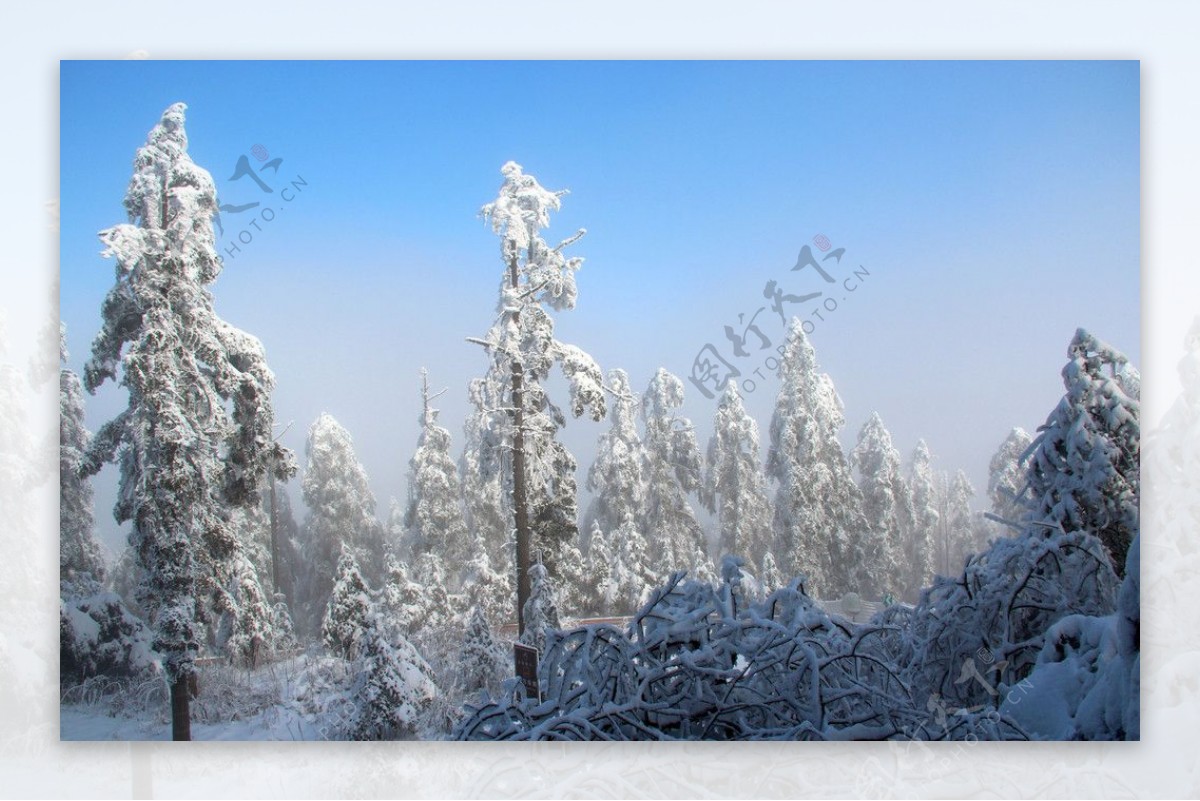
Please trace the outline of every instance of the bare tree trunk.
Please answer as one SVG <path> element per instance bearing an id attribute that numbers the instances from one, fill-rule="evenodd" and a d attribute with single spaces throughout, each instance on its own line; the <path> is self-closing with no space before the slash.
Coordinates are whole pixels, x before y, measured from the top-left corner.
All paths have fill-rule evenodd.
<path id="1" fill-rule="evenodd" d="M 512 413 L 514 430 L 512 462 L 513 468 L 513 501 L 516 536 L 517 618 L 519 635 L 524 632 L 523 608 L 531 593 L 529 572 L 531 557 L 531 535 L 528 516 L 525 471 L 523 396 L 523 369 L 519 361 L 514 360 L 512 367 Z M 509 261 L 510 286 L 515 290 L 518 286 L 517 256 L 514 252 Z M 514 322 L 519 325 L 519 313 L 514 311 Z"/>
<path id="2" fill-rule="evenodd" d="M 273 471 L 274 467 L 272 463 L 272 472 L 269 476 L 270 486 L 270 537 L 272 572 L 273 591 L 277 594 L 283 592 L 280 576 L 277 518 L 276 480 Z"/>
<path id="3" fill-rule="evenodd" d="M 191 689 L 187 674 L 182 672 L 173 679 L 170 690 L 172 714 L 172 739 L 176 741 L 191 741 L 190 724 L 190 710 L 189 706 Z"/>

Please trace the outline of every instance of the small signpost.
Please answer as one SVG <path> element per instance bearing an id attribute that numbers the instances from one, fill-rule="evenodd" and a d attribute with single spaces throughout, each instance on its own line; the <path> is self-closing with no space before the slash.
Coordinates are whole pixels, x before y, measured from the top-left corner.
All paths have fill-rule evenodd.
<path id="1" fill-rule="evenodd" d="M 515 642 L 514 647 L 515 670 L 516 675 L 524 684 L 527 697 L 537 699 L 540 703 L 541 697 L 538 679 L 538 650 Z"/>

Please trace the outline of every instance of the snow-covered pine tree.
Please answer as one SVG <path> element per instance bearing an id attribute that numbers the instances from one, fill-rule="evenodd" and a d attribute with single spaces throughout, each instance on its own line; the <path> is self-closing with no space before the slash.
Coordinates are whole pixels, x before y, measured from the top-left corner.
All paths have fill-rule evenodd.
<path id="1" fill-rule="evenodd" d="M 530 569 L 532 583 L 531 594 L 525 606 L 523 614 L 526 625 L 520 636 L 520 642 L 544 652 L 546 640 L 546 631 L 560 629 L 558 614 L 557 590 L 545 566 L 536 562 Z"/>
<path id="2" fill-rule="evenodd" d="M 397 626 L 406 636 L 417 630 L 424 624 L 425 614 L 424 588 L 412 578 L 409 568 L 405 563 L 389 553 L 385 559 L 385 582 L 381 593 L 382 613 L 385 619 Z"/>
<path id="3" fill-rule="evenodd" d="M 106 571 L 103 557 L 94 536 L 94 496 L 90 478 L 81 475 L 80 469 L 92 437 L 84 422 L 84 404 L 82 383 L 75 373 L 64 367 L 60 371 L 60 579 L 65 595 L 88 591 L 92 584 L 104 581 Z M 60 350 L 61 360 L 66 362 L 65 329 Z"/>
<path id="4" fill-rule="evenodd" d="M 593 520 L 588 541 L 588 551 L 586 559 L 587 570 L 590 577 L 588 585 L 590 592 L 588 596 L 588 605 L 598 616 L 608 616 L 613 614 L 614 603 L 617 597 L 618 584 L 615 575 L 616 561 L 612 553 L 610 539 L 606 533 L 601 529 L 598 521 Z"/>
<path id="5" fill-rule="evenodd" d="M 941 561 L 937 559 L 940 516 L 938 509 L 938 495 L 932 463 L 932 456 L 924 439 L 918 441 L 910 461 L 908 483 L 913 505 L 913 525 L 905 545 L 905 559 L 908 577 L 905 596 L 911 600 L 916 600 L 922 588 L 927 587 L 934 574 L 935 565 Z"/>
<path id="6" fill-rule="evenodd" d="M 955 575 L 961 569 L 967 556 L 978 551 L 975 534 L 976 527 L 970 504 L 976 493 L 964 471 L 958 469 L 952 477 L 946 476 L 942 478 L 943 494 L 940 517 L 943 540 L 940 544 L 943 556 L 943 575 Z"/>
<path id="7" fill-rule="evenodd" d="M 1025 487 L 1027 469 L 1023 462 L 1023 457 L 1032 440 L 1029 434 L 1020 427 L 1014 427 L 1007 436 L 989 462 L 988 496 L 991 503 L 991 513 L 1011 523 L 1019 523 L 1024 520 L 1025 510 L 1018 497 Z M 1011 535 L 1015 529 L 997 524 L 997 532 Z"/>
<path id="8" fill-rule="evenodd" d="M 129 390 L 129 407 L 99 429 L 84 461 L 83 474 L 95 474 L 103 463 L 119 459 L 121 489 L 114 513 L 119 522 L 132 521 L 131 541 L 146 572 L 140 596 L 153 621 L 155 649 L 163 654 L 171 686 L 173 738 L 190 739 L 188 688 L 199 646 L 197 623 L 199 583 L 215 574 L 214 566 L 236 553 L 236 535 L 229 522 L 228 507 L 258 503 L 258 489 L 270 466 L 283 481 L 295 470 L 290 453 L 271 441 L 273 416 L 269 396 L 275 382 L 260 342 L 217 317 L 208 287 L 221 271 L 211 222 L 218 205 L 212 177 L 188 157 L 184 103 L 169 106 L 138 152 L 124 204 L 130 222 L 100 232 L 108 256 L 116 258 L 116 282 L 101 307 L 103 326 L 94 341 L 83 381 L 90 392 L 121 372 L 121 384 Z"/>
<path id="9" fill-rule="evenodd" d="M 701 480 L 701 459 L 691 421 L 675 413 L 684 401 L 684 389 L 681 380 L 660 367 L 642 398 L 642 415 L 645 427 L 646 479 L 645 501 L 638 525 L 647 542 L 650 562 L 662 573 L 686 569 L 700 581 L 712 579 L 713 569 L 707 553 L 705 535 L 688 500 L 688 495 L 699 491 Z"/>
<path id="10" fill-rule="evenodd" d="M 321 630 L 324 644 L 333 653 L 345 659 L 353 659 L 357 656 L 364 629 L 373 610 L 373 606 L 368 588 L 360 570 L 354 550 L 351 546 L 344 545 L 341 550 L 335 583 L 327 603 Z"/>
<path id="11" fill-rule="evenodd" d="M 900 455 L 894 446 L 890 435 L 878 413 L 874 413 L 860 431 L 856 445 L 850 455 L 850 465 L 858 471 L 858 485 L 863 495 L 863 509 L 870 534 L 867 544 L 868 560 L 864 565 L 864 588 L 871 598 L 901 593 L 907 588 L 906 561 L 904 552 L 905 540 L 913 525 L 913 507 L 908 487 L 902 475 Z"/>
<path id="12" fill-rule="evenodd" d="M 478 549 L 488 555 L 492 570 L 511 574 L 515 547 L 512 535 L 511 497 L 503 490 L 503 464 L 504 460 L 502 424 L 497 417 L 500 401 L 488 395 L 490 383 L 478 378 L 470 381 L 469 396 L 471 407 L 464 424 L 464 448 L 459 461 L 459 469 L 467 527 Z"/>
<path id="13" fill-rule="evenodd" d="M 760 590 L 764 598 L 776 590 L 784 587 L 786 583 L 778 567 L 772 551 L 767 551 L 763 557 L 761 570 L 758 579 Z"/>
<path id="14" fill-rule="evenodd" d="M 771 547 L 771 515 L 760 458 L 758 425 L 746 411 L 735 381 L 729 381 L 713 421 L 713 432 L 708 445 L 705 478 L 700 497 L 707 510 L 718 515 L 720 554 L 741 556 L 750 561 L 756 571 L 760 570 L 766 553 Z"/>
<path id="15" fill-rule="evenodd" d="M 422 410 L 420 418 L 421 430 L 416 451 L 410 461 L 408 503 L 404 521 L 409 545 L 405 550 L 416 560 L 428 553 L 436 553 L 445 565 L 451 565 L 452 590 L 460 585 L 460 571 L 472 554 L 471 544 L 462 510 L 462 490 L 454 461 L 450 454 L 451 440 L 449 431 L 437 424 L 438 410 L 429 405 L 436 396 L 429 395 L 427 372 L 422 368 Z"/>
<path id="16" fill-rule="evenodd" d="M 422 715 L 439 694 L 431 669 L 413 645 L 400 635 L 378 614 L 372 612 L 364 622 L 359 656 L 355 664 L 355 680 L 348 694 L 355 704 L 354 718 L 349 727 L 349 738 L 355 740 L 390 740 L 415 738 Z"/>
<path id="17" fill-rule="evenodd" d="M 356 561 L 378 567 L 383 563 L 381 527 L 375 516 L 375 499 L 370 489 L 366 472 L 357 459 L 349 432 L 327 413 L 322 413 L 310 428 L 306 448 L 307 464 L 302 483 L 303 498 L 308 510 L 303 532 L 305 557 L 308 564 L 308 581 L 303 594 L 303 618 L 309 631 L 319 626 L 331 593 L 343 548 L 348 547 L 353 550 Z"/>
<path id="18" fill-rule="evenodd" d="M 815 354 L 797 317 L 790 322 L 779 369 L 780 385 L 771 424 L 766 474 L 778 484 L 774 517 L 775 542 L 774 553 L 782 560 L 788 576 L 803 573 L 807 578 L 804 587 L 810 593 L 831 598 L 857 588 L 859 568 L 866 560 L 862 541 L 867 527 L 862 511 L 862 495 L 853 479 L 837 435 L 844 423 L 843 408 L 829 375 L 819 372 Z"/>
<path id="19" fill-rule="evenodd" d="M 457 662 L 456 676 L 462 693 L 467 696 L 477 695 L 482 691 L 492 695 L 498 693 L 500 683 L 511 672 L 507 652 L 494 637 L 491 626 L 483 610 L 478 606 L 473 606 Z"/>
<path id="20" fill-rule="evenodd" d="M 1023 500 L 1035 521 L 1061 525 L 1066 530 L 1086 530 L 1101 538 L 1119 577 L 1123 575 L 1126 551 L 1140 527 L 1140 400 L 1125 392 L 1141 386 L 1124 355 L 1081 328 L 1077 330 L 1068 349 L 1068 362 L 1062 372 L 1066 393 L 1040 430 L 1029 449 L 1028 487 Z"/>
<path id="21" fill-rule="evenodd" d="M 600 370 L 594 360 L 579 348 L 554 340 L 553 321 L 548 310 L 572 309 L 578 296 L 574 276 L 583 259 L 563 256 L 564 249 L 584 235 L 582 230 L 553 247 L 539 235 L 549 224 L 551 211 L 559 210 L 563 193 L 546 190 L 514 161 L 501 167 L 504 180 L 496 200 L 484 206 L 482 213 L 501 240 L 501 258 L 504 268 L 497 320 L 482 341 L 492 359 L 482 397 L 492 405 L 489 428 L 503 433 L 501 441 L 510 454 L 507 490 L 510 494 L 516 539 L 517 604 L 519 628 L 524 629 L 523 608 L 531 590 L 530 575 L 532 548 L 538 547 L 552 568 L 562 541 L 576 536 L 574 501 L 574 461 L 553 436 L 566 423 L 563 413 L 550 402 L 540 385 L 557 363 L 570 384 L 571 412 L 577 418 L 587 412 L 598 422 L 607 412 Z M 537 537 L 534 532 L 534 520 L 541 525 Z M 571 509 L 561 508 L 569 500 Z"/>
<path id="22" fill-rule="evenodd" d="M 594 460 L 589 468 L 586 487 L 593 494 L 584 523 L 585 530 L 590 533 L 597 524 L 603 532 L 614 532 L 629 515 L 639 515 L 644 507 L 645 491 L 645 450 L 637 430 L 638 400 L 632 390 L 627 373 L 620 369 L 612 369 L 608 375 L 608 385 L 612 399 L 609 411 L 610 429 L 599 436 Z"/>
<path id="23" fill-rule="evenodd" d="M 465 569 L 462 595 L 466 598 L 466 608 L 480 608 L 488 620 L 498 623 L 512 619 L 512 599 L 514 592 L 514 583 L 511 571 L 501 573 L 493 569 L 491 560 L 480 544 L 476 542 L 476 552 Z"/>
<path id="24" fill-rule="evenodd" d="M 611 581 L 615 586 L 612 614 L 625 615 L 632 614 L 639 609 L 649 591 L 667 578 L 671 571 L 664 566 L 660 571 L 653 568 L 649 555 L 649 546 L 634 516 L 630 514 L 616 531 L 608 538 L 609 548 L 613 561 Z"/>

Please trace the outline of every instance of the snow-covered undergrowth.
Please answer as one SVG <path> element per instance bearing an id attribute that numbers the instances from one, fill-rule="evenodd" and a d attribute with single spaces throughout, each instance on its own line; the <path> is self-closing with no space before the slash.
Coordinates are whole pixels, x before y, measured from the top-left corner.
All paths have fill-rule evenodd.
<path id="1" fill-rule="evenodd" d="M 897 630 L 889 625 L 854 625 L 829 616 L 794 583 L 755 603 L 743 594 L 735 561 L 726 560 L 723 583 L 715 586 L 675 575 L 633 619 L 625 633 L 609 625 L 595 625 L 550 634 L 539 674 L 544 700 L 526 698 L 514 685 L 497 700 L 472 709 L 455 732 L 458 739 L 579 740 L 770 739 L 832 740 L 909 738 L 922 739 L 1024 739 L 1021 729 L 993 710 L 962 713 L 951 726 L 933 725 L 928 711 L 917 706 L 889 654 L 888 637 Z"/>

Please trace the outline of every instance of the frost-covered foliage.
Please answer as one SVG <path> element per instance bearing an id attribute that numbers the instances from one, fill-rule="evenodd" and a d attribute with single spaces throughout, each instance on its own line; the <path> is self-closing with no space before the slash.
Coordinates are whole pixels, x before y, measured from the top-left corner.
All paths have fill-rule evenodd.
<path id="1" fill-rule="evenodd" d="M 837 434 L 844 424 L 843 407 L 829 376 L 819 371 L 814 351 L 797 317 L 790 324 L 779 368 L 780 386 L 771 423 L 766 475 L 778 484 L 774 516 L 775 543 L 774 552 L 789 575 L 804 574 L 806 590 L 822 597 L 833 597 L 858 588 L 860 567 L 867 562 L 863 539 L 867 527 L 862 511 L 862 495 L 854 482 Z"/>
<path id="2" fill-rule="evenodd" d="M 382 740 L 413 739 L 423 713 L 437 696 L 437 687 L 430 667 L 413 646 L 378 615 L 372 614 L 364 623 L 358 657 L 354 669 L 355 678 L 348 695 L 354 701 L 355 709 L 348 733 L 351 740 Z"/>
<path id="3" fill-rule="evenodd" d="M 735 381 L 729 381 L 723 394 L 713 424 L 713 433 L 708 445 L 705 478 L 701 494 L 702 501 L 709 511 L 717 514 L 720 534 L 719 545 L 721 554 L 743 555 L 757 568 L 762 568 L 764 556 L 772 546 L 771 515 L 759 453 L 759 434 L 757 424 L 746 411 Z"/>
<path id="4" fill-rule="evenodd" d="M 544 566 L 539 563 L 531 566 L 531 594 L 525 605 L 523 612 L 524 630 L 519 638 L 522 643 L 544 652 L 547 632 L 559 629 L 558 600 L 558 591 Z"/>
<path id="5" fill-rule="evenodd" d="M 1029 677 L 1051 625 L 1070 615 L 1102 616 L 1112 612 L 1118 583 L 1098 539 L 1085 532 L 1054 529 L 1034 525 L 1018 536 L 997 539 L 987 550 L 969 558 L 962 573 L 955 578 L 938 577 L 913 612 L 905 675 L 919 704 L 939 704 L 954 708 L 997 707 L 1004 691 Z"/>
<path id="6" fill-rule="evenodd" d="M 472 610 L 457 661 L 457 685 L 461 693 L 468 697 L 483 692 L 493 694 L 498 692 L 502 681 L 511 675 L 510 658 L 507 650 L 496 640 L 486 615 L 479 606 L 474 606 Z"/>
<path id="7" fill-rule="evenodd" d="M 304 531 L 307 569 L 305 592 L 301 594 L 306 612 L 304 617 L 311 628 L 319 623 L 329 598 L 343 548 L 351 548 L 357 562 L 378 568 L 382 566 L 380 526 L 375 516 L 375 499 L 370 489 L 367 474 L 357 458 L 349 432 L 327 413 L 322 413 L 310 428 L 306 448 L 307 464 L 302 483 L 303 498 L 308 510 Z"/>
<path id="8" fill-rule="evenodd" d="M 228 515 L 228 507 L 258 502 L 258 489 L 269 468 L 285 480 L 294 469 L 290 453 L 272 441 L 273 415 L 269 397 L 275 381 L 258 340 L 218 318 L 208 288 L 221 271 L 211 222 L 218 206 L 212 177 L 189 158 L 184 123 L 184 104 L 168 107 L 135 158 L 133 175 L 123 202 L 130 222 L 100 232 L 106 255 L 116 261 L 116 281 L 101 307 L 102 324 L 85 369 L 84 386 L 93 393 L 105 381 L 119 377 L 129 396 L 128 407 L 98 430 L 87 451 L 81 473 L 95 474 L 105 462 L 117 460 L 121 470 L 119 495 L 114 512 L 117 522 L 132 521 L 131 541 L 146 572 L 138 596 L 153 622 L 155 644 L 177 689 L 191 675 L 199 646 L 198 595 L 219 564 L 236 554 L 237 539 Z"/>
<path id="9" fill-rule="evenodd" d="M 61 369 L 60 377 L 60 580 L 64 585 L 87 580 L 103 581 L 105 577 L 105 565 L 99 546 L 94 537 L 93 491 L 90 479 L 80 474 L 84 458 L 92 437 L 84 423 L 84 405 L 82 385 L 77 375 L 70 370 Z"/>
<path id="10" fill-rule="evenodd" d="M 609 371 L 609 386 L 613 399 L 609 412 L 611 428 L 599 436 L 595 457 L 589 469 L 586 487 L 593 495 L 585 521 L 585 529 L 590 532 L 596 524 L 605 532 L 615 531 L 629 516 L 636 517 L 643 510 L 645 495 L 645 450 L 637 430 L 638 400 L 631 387 L 627 373 L 619 368 Z"/>
<path id="11" fill-rule="evenodd" d="M 130 679 L 159 671 L 159 657 L 151 647 L 152 633 L 143 622 L 129 611 L 119 597 L 110 592 L 101 592 L 88 596 L 65 599 L 60 602 L 60 684 L 63 689 L 100 676 L 116 679 Z"/>
<path id="12" fill-rule="evenodd" d="M 920 588 L 907 586 L 907 560 L 905 554 L 906 542 L 913 528 L 913 507 L 910 493 L 902 474 L 900 456 L 893 444 L 891 436 L 878 413 L 874 413 L 860 431 L 857 443 L 850 455 L 850 464 L 858 473 L 858 480 L 863 499 L 863 510 L 869 534 L 865 542 L 867 558 L 862 575 L 862 588 L 869 597 L 881 597 L 890 593 L 898 596 L 916 592 Z"/>
<path id="13" fill-rule="evenodd" d="M 998 517 L 1011 523 L 1018 523 L 1024 520 L 1026 510 L 1019 498 L 1027 480 L 1026 469 L 1023 458 L 1032 441 L 1030 435 L 1022 428 L 1014 427 L 1007 436 L 989 462 L 989 477 L 987 490 L 991 505 L 991 512 Z M 1012 534 L 1012 529 L 1006 528 L 1005 534 Z"/>
<path id="14" fill-rule="evenodd" d="M 425 374 L 423 370 L 423 406 L 420 418 L 421 430 L 416 451 L 410 461 L 408 505 L 404 520 L 408 536 L 406 552 L 417 558 L 431 552 L 437 553 L 446 564 L 462 567 L 471 555 L 471 544 L 462 508 L 462 489 L 455 464 L 450 454 L 451 440 L 449 431 L 437 424 L 438 410 L 431 408 Z M 458 585 L 458 570 L 453 570 L 451 577 L 456 589 Z"/>
<path id="15" fill-rule="evenodd" d="M 1115 613 L 1106 617 L 1068 616 L 1061 619 L 1047 631 L 1044 645 L 1028 678 L 1007 694 L 1002 709 L 1037 738 L 1059 740 L 1140 740 L 1140 576 L 1139 537 L 1135 537 L 1127 554 L 1125 572 Z"/>
<path id="16" fill-rule="evenodd" d="M 361 573 L 353 549 L 347 546 L 343 550 L 339 561 L 336 580 L 327 604 L 321 630 L 324 643 L 331 652 L 347 659 L 353 659 L 358 653 L 363 631 L 372 612 L 373 606 L 369 591 Z"/>
<path id="17" fill-rule="evenodd" d="M 645 429 L 646 479 L 645 500 L 639 526 L 647 541 L 650 562 L 660 575 L 679 569 L 692 570 L 703 576 L 712 576 L 712 570 L 706 547 L 705 535 L 688 500 L 688 495 L 699 491 L 701 484 L 701 458 L 691 421 L 675 413 L 684 403 L 684 384 L 675 376 L 660 367 L 643 396 L 641 412 Z"/>
<path id="18" fill-rule="evenodd" d="M 1066 393 L 1037 434 L 1029 450 L 1028 486 L 1024 498 L 1033 520 L 1061 524 L 1064 528 L 1094 531 L 1100 537 L 1118 574 L 1123 572 L 1126 552 L 1140 525 L 1140 400 L 1125 391 L 1141 385 L 1125 356 L 1083 329 L 1078 329 L 1068 349 L 1068 362 L 1062 372 Z"/>
<path id="19" fill-rule="evenodd" d="M 932 456 L 924 440 L 919 440 L 911 458 L 907 480 L 913 507 L 913 526 L 905 544 L 904 557 L 907 580 L 906 597 L 915 601 L 919 595 L 920 589 L 927 586 L 933 575 L 938 545 L 935 540 L 939 531 L 940 519 L 937 484 L 932 466 Z"/>
<path id="20" fill-rule="evenodd" d="M 784 739 L 788 740 L 935 739 L 962 737 L 1020 738 L 1021 732 L 1000 716 L 965 715 L 959 725 L 934 727 L 926 708 L 914 706 L 893 665 L 881 658 L 883 626 L 854 627 L 829 617 L 794 585 L 777 591 L 761 603 L 748 603 L 740 587 L 735 561 L 727 560 L 720 585 L 684 580 L 682 572 L 657 591 L 624 632 L 604 624 L 551 634 L 538 671 L 545 694 L 544 703 L 507 694 L 480 707 L 471 707 L 454 734 L 458 739 L 570 740 Z"/>
<path id="21" fill-rule="evenodd" d="M 529 543 L 528 553 L 539 552 L 552 573 L 557 573 L 562 546 L 578 539 L 576 502 L 575 459 L 555 436 L 565 424 L 565 414 L 547 397 L 542 385 L 556 364 L 569 384 L 568 397 L 572 415 L 579 418 L 587 412 L 595 422 L 605 417 L 606 405 L 600 368 L 583 350 L 554 339 L 554 322 L 548 311 L 573 308 L 577 295 L 575 275 L 583 259 L 564 256 L 564 250 L 583 235 L 583 230 L 552 247 L 540 235 L 549 225 L 551 212 L 560 209 L 562 193 L 547 190 L 513 161 L 501 168 L 504 179 L 496 199 L 480 210 L 501 240 L 500 255 L 504 267 L 497 318 L 481 343 L 486 347 L 492 363 L 478 394 L 489 418 L 482 425 L 500 437 L 487 445 L 493 453 L 473 467 L 487 472 L 498 457 L 497 450 L 510 452 L 503 488 L 510 498 L 519 547 Z M 520 592 L 527 591 L 528 564 L 521 564 Z"/>

